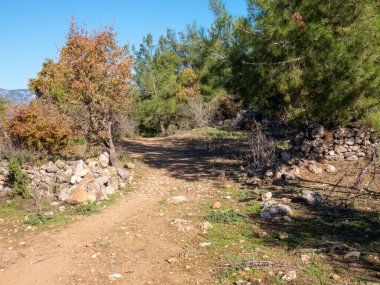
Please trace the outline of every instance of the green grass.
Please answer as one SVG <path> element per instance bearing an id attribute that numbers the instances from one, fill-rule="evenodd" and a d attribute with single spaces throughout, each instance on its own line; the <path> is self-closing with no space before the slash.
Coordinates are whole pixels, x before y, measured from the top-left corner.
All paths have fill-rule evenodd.
<path id="1" fill-rule="evenodd" d="M 204 219 L 212 223 L 226 223 L 243 222 L 247 222 L 249 218 L 246 214 L 237 212 L 232 210 L 222 211 L 224 212 L 211 211 Z"/>
<path id="2" fill-rule="evenodd" d="M 65 210 L 62 212 L 50 205 L 51 201 L 45 199 L 42 203 L 42 209 L 40 213 L 36 208 L 32 200 L 26 199 L 16 198 L 7 202 L 0 202 L 0 219 L 5 219 L 30 226 L 34 226 L 40 229 L 49 229 L 67 225 L 77 216 L 94 214 L 100 212 L 105 207 L 115 203 L 117 195 L 116 194 L 111 196 L 108 200 L 92 204 L 88 204 L 73 206 L 66 206 Z M 52 212 L 52 215 L 45 213 L 49 213 Z"/>
<path id="3" fill-rule="evenodd" d="M 241 140 L 248 139 L 249 137 L 249 133 L 250 132 L 237 130 L 233 128 L 224 127 L 226 128 L 220 128 L 210 129 L 212 128 L 194 130 L 192 134 L 194 135 L 203 137 L 211 139 L 222 139 Z"/>
<path id="4" fill-rule="evenodd" d="M 29 214 L 28 213 L 28 211 L 19 206 L 15 200 L 11 200 L 9 203 L 5 202 L 0 203 L 0 218 L 3 219 L 10 219 L 14 220 L 23 219 L 25 215 Z"/>

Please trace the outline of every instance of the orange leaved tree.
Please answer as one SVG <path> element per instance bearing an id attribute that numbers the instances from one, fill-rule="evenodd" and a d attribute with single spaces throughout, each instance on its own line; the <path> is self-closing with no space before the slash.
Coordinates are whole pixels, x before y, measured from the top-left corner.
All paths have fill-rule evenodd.
<path id="1" fill-rule="evenodd" d="M 22 105 L 14 106 L 9 111 L 11 114 L 5 119 L 3 124 L 6 134 L 16 146 L 21 146 L 30 149 L 45 151 L 51 154 L 53 154 L 66 147 L 71 139 L 75 138 L 73 123 L 71 119 L 63 114 L 53 105 L 37 100 L 38 101 L 33 101 L 28 105 Z"/>
<path id="2" fill-rule="evenodd" d="M 109 151 L 111 164 L 117 167 L 118 163 L 112 136 L 112 130 L 116 119 L 121 113 L 126 111 L 126 106 L 129 102 L 132 61 L 129 55 L 127 46 L 119 47 L 115 33 L 111 27 L 91 33 L 78 28 L 73 20 L 66 43 L 61 50 L 57 62 L 49 60 L 44 64 L 36 79 L 30 81 L 29 86 L 37 95 L 51 101 L 59 106 L 61 110 L 69 115 L 83 126 L 85 130 L 88 147 L 92 144 L 99 143 L 103 144 Z"/>

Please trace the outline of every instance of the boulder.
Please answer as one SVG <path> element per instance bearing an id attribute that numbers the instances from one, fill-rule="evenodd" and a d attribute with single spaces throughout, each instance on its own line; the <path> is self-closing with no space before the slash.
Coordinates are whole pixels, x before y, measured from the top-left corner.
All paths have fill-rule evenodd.
<path id="1" fill-rule="evenodd" d="M 66 168 L 66 164 L 65 162 L 61 160 L 57 160 L 55 163 L 55 164 L 58 169 L 64 169 Z"/>
<path id="2" fill-rule="evenodd" d="M 96 196 L 92 193 L 90 193 L 82 189 L 78 188 L 77 188 L 70 193 L 68 198 L 67 201 L 70 204 L 74 205 L 87 203 L 92 203 L 96 201 Z"/>
<path id="3" fill-rule="evenodd" d="M 57 173 L 58 169 L 58 167 L 51 161 L 50 161 L 46 164 L 45 169 L 47 173 Z"/>
<path id="4" fill-rule="evenodd" d="M 309 138 L 313 139 L 320 138 L 324 137 L 325 133 L 324 127 L 318 124 L 312 124 L 308 126 L 307 131 Z"/>
<path id="5" fill-rule="evenodd" d="M 110 163 L 110 161 L 109 154 L 107 152 L 103 152 L 105 153 L 100 154 L 98 160 L 98 164 L 104 168 L 108 167 Z"/>
<path id="6" fill-rule="evenodd" d="M 117 170 L 118 175 L 122 180 L 123 178 L 123 180 L 127 178 L 127 173 L 124 169 L 120 168 L 118 169 Z"/>
<path id="7" fill-rule="evenodd" d="M 80 180 L 79 184 L 84 186 L 85 187 L 89 184 L 95 180 L 95 178 L 93 174 L 91 173 L 86 174 L 83 178 L 83 179 Z"/>
<path id="8" fill-rule="evenodd" d="M 108 179 L 107 186 L 111 186 L 115 189 L 117 189 L 115 190 L 119 189 L 119 180 L 116 176 L 112 176 Z"/>
<path id="9" fill-rule="evenodd" d="M 355 143 L 355 138 L 354 137 L 350 137 L 349 139 L 345 141 L 345 144 L 349 146 L 353 146 Z"/>
<path id="10" fill-rule="evenodd" d="M 319 167 L 316 167 L 318 166 L 314 163 L 309 163 L 308 167 L 307 167 L 309 171 L 315 174 L 319 174 L 323 172 L 323 169 Z"/>
<path id="11" fill-rule="evenodd" d="M 339 155 L 340 154 L 344 153 L 348 151 L 346 147 L 340 145 L 336 145 L 334 149 L 335 153 Z"/>
<path id="12" fill-rule="evenodd" d="M 62 189 L 60 191 L 58 195 L 58 200 L 62 201 L 64 202 L 68 200 L 69 198 L 70 193 L 74 190 L 73 189 L 67 186 L 68 187 L 62 187 Z"/>
<path id="13" fill-rule="evenodd" d="M 274 201 L 269 201 L 264 203 L 263 208 L 260 213 L 261 217 L 265 219 L 273 218 L 278 217 L 284 217 L 286 216 L 291 217 L 292 215 L 292 211 L 290 207 L 284 204 L 278 203 Z"/>
<path id="14" fill-rule="evenodd" d="M 305 201 L 308 205 L 313 206 L 315 206 L 323 202 L 323 199 L 321 195 L 314 190 L 303 189 L 301 194 L 300 196 L 301 200 Z"/>
<path id="15" fill-rule="evenodd" d="M 346 158 L 346 160 L 351 161 L 355 161 L 359 159 L 357 155 L 353 155 L 351 156 Z"/>

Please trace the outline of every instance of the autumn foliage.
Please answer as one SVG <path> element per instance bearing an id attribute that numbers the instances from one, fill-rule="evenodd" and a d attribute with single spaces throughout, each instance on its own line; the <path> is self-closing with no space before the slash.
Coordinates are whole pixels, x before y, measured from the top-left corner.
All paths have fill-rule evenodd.
<path id="1" fill-rule="evenodd" d="M 69 142 L 74 136 L 74 127 L 71 119 L 59 112 L 57 108 L 53 105 L 44 103 L 41 101 L 34 101 L 27 105 L 15 106 L 9 118 L 4 121 L 4 128 L 7 135 L 15 145 L 35 150 L 43 150 L 49 153 L 54 153 L 67 146 Z"/>
<path id="2" fill-rule="evenodd" d="M 31 80 L 29 86 L 39 97 L 47 100 L 58 107 L 61 111 L 72 118 L 76 123 L 82 127 L 89 146 L 93 144 L 102 144 L 109 150 L 112 164 L 118 164 L 112 138 L 117 120 L 121 114 L 125 113 L 129 102 L 132 61 L 129 55 L 127 46 L 119 46 L 116 38 L 116 34 L 111 27 L 91 33 L 79 28 L 73 20 L 65 45 L 61 49 L 57 63 L 51 60 L 46 62 L 36 78 Z"/>

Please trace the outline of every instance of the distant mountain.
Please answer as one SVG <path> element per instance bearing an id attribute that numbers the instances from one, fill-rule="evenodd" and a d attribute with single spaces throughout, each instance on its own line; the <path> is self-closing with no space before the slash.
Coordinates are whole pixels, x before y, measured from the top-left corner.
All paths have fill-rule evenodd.
<path id="1" fill-rule="evenodd" d="M 17 104 L 26 103 L 26 104 L 30 102 L 32 100 L 36 98 L 36 96 L 27 89 L 19 89 L 11 90 L 1 89 L 0 87 L 0 97 L 4 98 L 5 99 L 10 99 L 13 103 Z"/>

